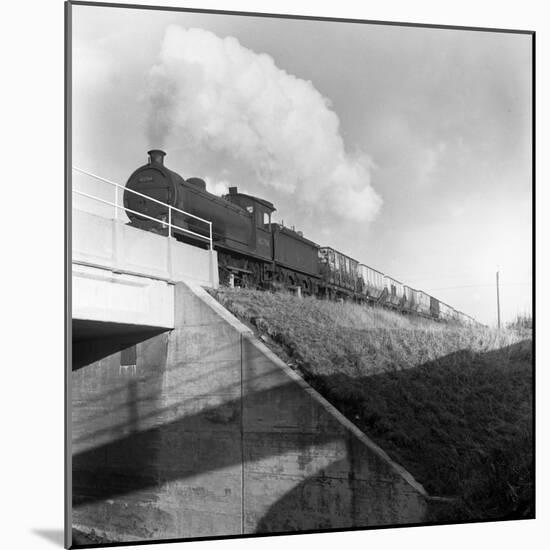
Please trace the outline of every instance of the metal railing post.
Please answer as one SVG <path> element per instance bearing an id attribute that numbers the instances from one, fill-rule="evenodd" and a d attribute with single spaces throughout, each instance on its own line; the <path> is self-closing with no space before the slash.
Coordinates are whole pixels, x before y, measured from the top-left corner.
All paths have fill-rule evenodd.
<path id="1" fill-rule="evenodd" d="M 115 196 L 115 211 L 114 216 L 115 222 L 118 218 L 118 187 L 116 186 L 114 186 Z"/>
<path id="2" fill-rule="evenodd" d="M 172 207 L 170 206 L 168 206 L 168 230 L 169 228 L 168 236 L 171 237 L 171 221 L 172 215 L 171 217 L 172 211 Z"/>

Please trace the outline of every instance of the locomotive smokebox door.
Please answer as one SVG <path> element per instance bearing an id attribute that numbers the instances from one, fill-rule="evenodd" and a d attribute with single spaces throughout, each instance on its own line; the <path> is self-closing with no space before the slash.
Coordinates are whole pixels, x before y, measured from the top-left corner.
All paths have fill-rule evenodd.
<path id="1" fill-rule="evenodd" d="M 177 187 L 182 178 L 177 174 L 165 167 L 164 162 L 165 152 L 159 149 L 148 150 L 148 162 L 133 172 L 127 182 L 123 197 L 124 206 L 131 223 L 145 229 L 163 234 L 167 231 L 164 225 L 154 220 L 165 221 L 169 218 L 168 205 L 175 206 L 178 200 Z M 172 218 L 172 223 L 177 224 L 176 220 Z"/>

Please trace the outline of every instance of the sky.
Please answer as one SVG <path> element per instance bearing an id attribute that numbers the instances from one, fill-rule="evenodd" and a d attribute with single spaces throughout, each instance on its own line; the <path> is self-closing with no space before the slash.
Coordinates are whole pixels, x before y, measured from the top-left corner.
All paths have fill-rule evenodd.
<path id="1" fill-rule="evenodd" d="M 501 315 L 504 322 L 531 310 L 532 247 L 531 190 L 531 39 L 527 35 L 396 26 L 73 6 L 73 165 L 121 183 L 146 159 L 146 150 L 159 147 L 167 150 L 166 165 L 184 177 L 199 176 L 206 180 L 209 189 L 219 194 L 232 185 L 275 203 L 277 218 L 321 245 L 331 246 L 413 287 L 421 289 L 488 325 L 496 324 L 495 271 L 500 270 Z M 100 194 L 107 192 L 86 177 L 75 174 L 73 187 Z M 76 207 L 91 208 L 89 204 L 77 199 Z"/>

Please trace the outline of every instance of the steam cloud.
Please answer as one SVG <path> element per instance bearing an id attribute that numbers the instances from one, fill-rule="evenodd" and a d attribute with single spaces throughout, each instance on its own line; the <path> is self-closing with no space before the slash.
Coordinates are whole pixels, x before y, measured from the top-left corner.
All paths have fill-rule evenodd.
<path id="1" fill-rule="evenodd" d="M 165 33 L 159 62 L 151 71 L 149 86 L 148 138 L 153 146 L 162 147 L 170 136 L 170 143 L 184 144 L 191 150 L 207 150 L 233 160 L 253 173 L 261 185 L 275 187 L 280 193 L 291 194 L 297 203 L 330 213 L 365 222 L 373 219 L 383 202 L 370 185 L 371 159 L 365 154 L 350 155 L 346 152 L 339 130 L 339 120 L 327 101 L 311 84 L 279 69 L 269 55 L 256 53 L 242 46 L 235 38 L 229 37 L 223 39 L 208 31 L 170 26 Z"/>

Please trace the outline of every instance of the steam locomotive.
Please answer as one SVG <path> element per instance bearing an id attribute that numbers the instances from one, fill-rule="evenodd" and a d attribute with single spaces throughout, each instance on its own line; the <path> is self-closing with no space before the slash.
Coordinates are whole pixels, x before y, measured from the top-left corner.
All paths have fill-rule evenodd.
<path id="1" fill-rule="evenodd" d="M 308 295 L 378 304 L 401 311 L 440 320 L 460 322 L 466 324 L 476 323 L 473 319 L 420 290 L 414 289 L 328 246 L 321 246 L 304 237 L 302 233 L 272 221 L 272 214 L 276 209 L 271 202 L 255 196 L 239 192 L 237 187 L 230 187 L 227 194 L 220 197 L 207 191 L 204 180 L 194 177 L 186 179 L 164 166 L 165 151 L 155 149 L 148 152 L 148 163 L 136 169 L 127 180 L 123 201 L 130 224 L 139 228 L 167 235 L 168 229 L 158 222 L 169 222 L 173 238 L 204 248 L 210 230 L 204 220 L 211 221 L 213 246 L 218 251 L 219 283 L 266 289 L 289 289 Z M 168 209 L 167 204 L 192 216 Z"/>

